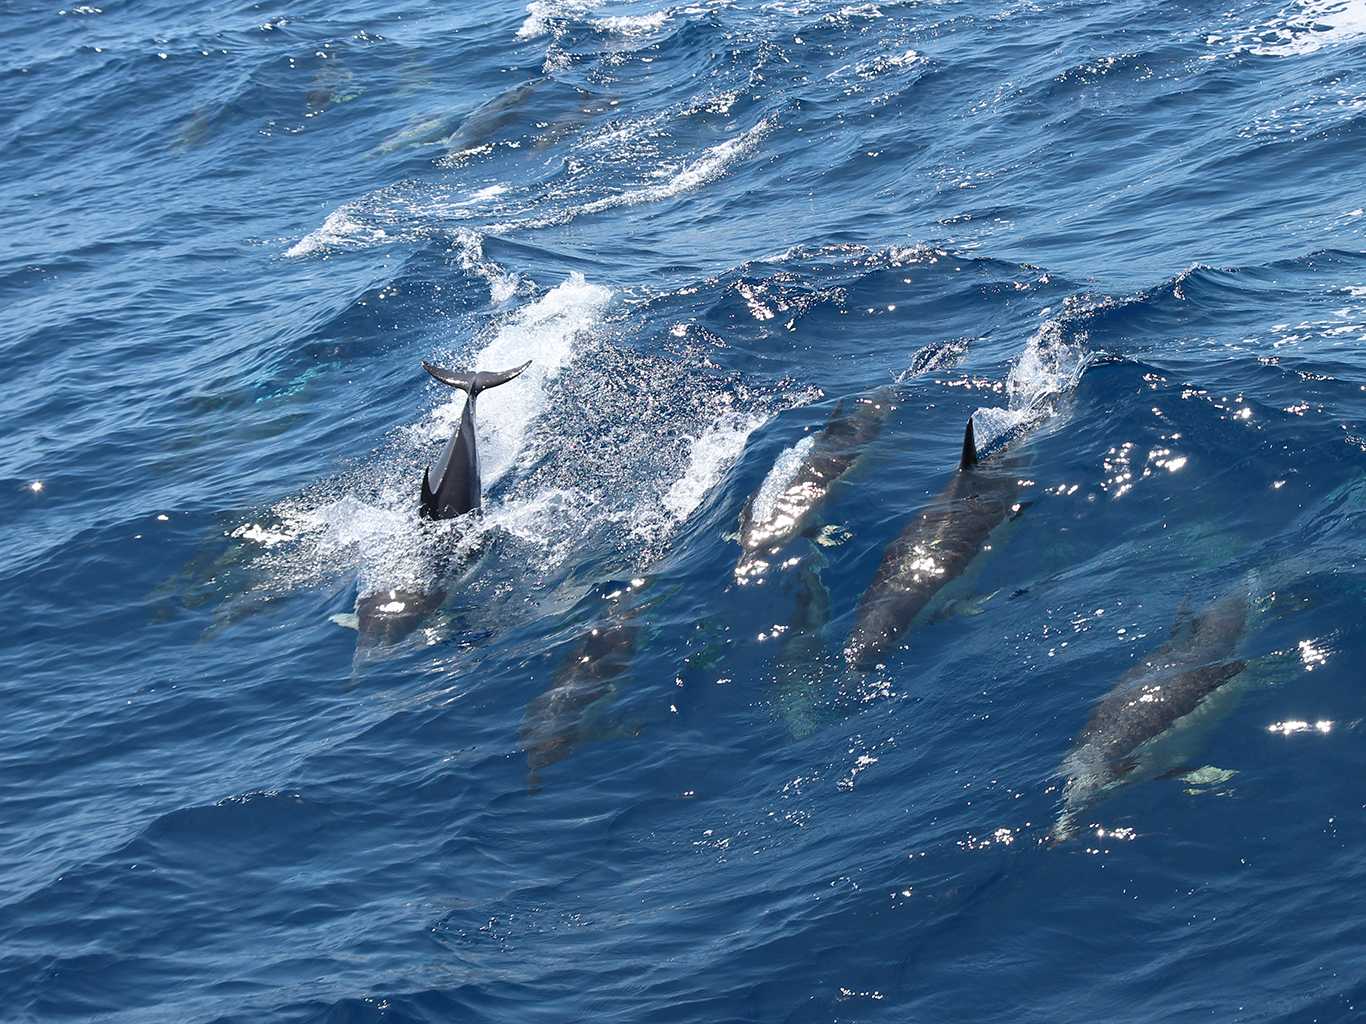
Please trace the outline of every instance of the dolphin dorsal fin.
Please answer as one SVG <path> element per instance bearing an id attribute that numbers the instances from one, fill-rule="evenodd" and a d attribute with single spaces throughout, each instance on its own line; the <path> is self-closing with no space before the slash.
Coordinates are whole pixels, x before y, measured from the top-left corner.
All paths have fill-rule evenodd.
<path id="1" fill-rule="evenodd" d="M 961 471 L 969 469 L 977 465 L 978 457 L 975 442 L 973 421 L 970 417 L 966 427 L 959 469 Z"/>
<path id="2" fill-rule="evenodd" d="M 420 518 L 436 518 L 437 505 L 435 495 L 431 487 L 429 469 L 424 469 L 424 473 L 420 491 L 419 514 Z"/>
<path id="3" fill-rule="evenodd" d="M 1175 640 L 1181 640 L 1191 635 L 1195 628 L 1195 615 L 1192 609 L 1191 595 L 1187 594 L 1174 615 L 1170 639 Z"/>
<path id="4" fill-rule="evenodd" d="M 472 395 L 476 395 L 483 390 L 503 384 L 515 378 L 531 365 L 531 360 L 513 369 L 495 372 L 478 371 L 474 372 L 450 370 L 422 361 L 423 368 L 434 378 L 450 386 L 458 388 Z"/>

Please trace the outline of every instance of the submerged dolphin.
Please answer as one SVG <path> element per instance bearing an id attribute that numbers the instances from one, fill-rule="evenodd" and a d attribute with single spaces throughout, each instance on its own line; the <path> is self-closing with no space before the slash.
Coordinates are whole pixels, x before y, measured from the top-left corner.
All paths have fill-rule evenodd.
<path id="1" fill-rule="evenodd" d="M 448 444 L 436 466 L 437 485 L 432 488 L 430 467 L 425 471 L 421 487 L 419 513 L 421 517 L 433 519 L 452 519 L 481 507 L 481 485 L 474 419 L 476 398 L 483 390 L 503 384 L 515 378 L 530 365 L 530 361 L 516 368 L 499 372 L 465 372 L 442 369 L 423 361 L 423 368 L 437 380 L 466 392 L 468 396 L 457 432 Z"/>
<path id="2" fill-rule="evenodd" d="M 522 111 L 530 102 L 538 88 L 552 79 L 542 76 L 505 91 L 474 110 L 451 135 L 442 141 L 445 153 L 440 162 L 448 165 L 488 144 L 496 132 L 518 119 Z"/>
<path id="3" fill-rule="evenodd" d="M 541 790 L 540 771 L 568 757 L 581 742 L 605 731 L 598 726 L 601 715 L 612 702 L 635 655 L 640 628 L 637 616 L 655 602 L 634 603 L 635 598 L 651 581 L 638 578 L 612 596 L 608 611 L 581 637 L 556 670 L 551 686 L 530 702 L 521 723 L 520 738 L 528 759 L 527 785 L 532 794 Z"/>
<path id="4" fill-rule="evenodd" d="M 841 398 L 821 432 L 804 439 L 782 456 L 741 512 L 738 538 L 742 551 L 734 573 L 741 582 L 766 572 L 770 558 L 797 537 L 812 530 L 834 487 L 852 470 L 870 444 L 877 439 L 890 412 L 896 408 L 894 387 L 886 386 L 847 402 Z M 968 349 L 962 340 L 930 344 L 919 350 L 899 381 L 932 370 L 950 369 L 960 363 Z"/>
<path id="5" fill-rule="evenodd" d="M 996 453 L 979 462 L 972 419 L 967 422 L 959 468 L 951 484 L 910 522 L 895 541 L 886 548 L 878 570 L 862 599 L 843 655 L 852 666 L 865 670 L 875 668 L 945 585 L 964 575 L 980 553 L 988 549 L 991 532 L 1028 506 L 1016 499 L 1023 483 L 1017 473 L 1027 460 Z"/>
<path id="6" fill-rule="evenodd" d="M 1252 604 L 1248 591 L 1241 589 L 1218 599 L 1197 613 L 1192 613 L 1188 597 L 1177 611 L 1169 640 L 1123 675 L 1095 707 L 1086 725 L 1076 736 L 1059 772 L 1066 780 L 1063 791 L 1064 806 L 1051 836 L 1054 846 L 1080 830 L 1078 815 L 1113 795 L 1117 788 L 1154 777 L 1173 766 L 1164 763 L 1155 742 L 1178 731 L 1213 693 L 1242 674 L 1248 662 L 1232 656 L 1248 627 Z"/>

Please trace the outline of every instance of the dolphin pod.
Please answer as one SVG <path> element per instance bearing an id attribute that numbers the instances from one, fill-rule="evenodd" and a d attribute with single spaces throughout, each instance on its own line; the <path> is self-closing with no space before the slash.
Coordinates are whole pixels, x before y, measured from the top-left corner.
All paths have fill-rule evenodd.
<path id="1" fill-rule="evenodd" d="M 1249 662 L 1239 654 L 1255 605 L 1248 586 L 1241 586 L 1195 612 L 1188 596 L 1177 612 L 1168 640 L 1122 676 L 1095 705 L 1060 765 L 1061 807 L 1048 838 L 1055 847 L 1083 829 L 1083 815 L 1127 786 L 1173 772 L 1172 739 L 1216 712 L 1211 699 L 1242 677 Z M 943 490 L 916 513 L 884 551 L 879 566 L 858 603 L 839 659 L 847 678 L 886 667 L 908 633 L 927 622 L 951 583 L 970 580 L 1001 538 L 1001 528 L 1018 519 L 1032 503 L 1022 498 L 1033 482 L 1021 477 L 1033 457 L 1021 453 L 1019 435 L 983 452 L 977 448 L 974 420 L 966 422 L 957 468 Z M 608 608 L 573 644 L 547 687 L 526 709 L 519 733 L 528 764 L 527 786 L 533 794 L 542 787 L 541 773 L 602 731 L 597 721 L 615 698 L 646 631 L 639 616 L 663 598 L 638 603 L 646 579 L 639 579 L 608 597 Z M 823 430 L 789 451 L 802 459 L 764 500 L 756 491 L 742 512 L 736 582 L 764 573 L 772 556 L 799 536 L 812 536 L 833 484 L 842 480 L 881 430 L 895 395 L 886 388 L 838 403 Z M 530 363 L 500 372 L 456 372 L 423 362 L 424 369 L 435 378 L 468 394 L 458 427 L 436 464 L 423 472 L 418 508 L 422 520 L 455 519 L 480 509 L 482 500 L 475 418 L 476 399 L 482 391 L 514 380 Z M 785 570 L 797 565 L 797 608 L 779 650 L 781 701 L 790 706 L 794 739 L 814 731 L 819 677 L 827 666 L 821 635 L 830 619 L 830 598 L 820 579 L 825 560 L 814 548 L 808 556 L 782 563 Z M 397 643 L 443 603 L 446 593 L 438 587 L 425 592 L 393 588 L 357 597 L 358 652 Z"/>
<path id="2" fill-rule="evenodd" d="M 743 551 L 735 569 L 736 578 L 742 582 L 766 572 L 774 555 L 797 537 L 811 533 L 828 499 L 854 468 L 879 435 L 889 414 L 895 409 L 895 390 L 889 385 L 850 400 L 840 399 L 822 431 L 805 439 L 790 451 L 801 459 L 786 477 L 779 478 L 778 465 L 746 503 L 740 517 L 738 540 Z M 928 345 L 918 351 L 898 382 L 929 371 L 949 369 L 963 360 L 968 348 L 962 340 Z"/>
<path id="3" fill-rule="evenodd" d="M 1082 815 L 1126 786 L 1188 769 L 1173 758 L 1183 738 L 1201 723 L 1214 720 L 1244 678 L 1248 660 L 1239 656 L 1255 604 L 1247 586 L 1241 586 L 1195 612 L 1188 597 L 1179 610 L 1168 641 L 1123 675 L 1098 703 L 1061 764 L 1062 806 L 1048 837 L 1054 847 L 1082 830 Z M 969 580 L 1009 527 L 1033 503 L 1022 498 L 1033 482 L 1021 477 L 1033 458 L 1020 452 L 1019 435 L 992 451 L 978 452 L 972 419 L 966 425 L 958 468 L 949 484 L 915 516 L 885 550 L 876 573 L 861 598 L 842 651 L 844 670 L 855 675 L 885 667 L 909 631 L 930 621 L 951 583 Z M 751 497 L 742 514 L 737 582 L 766 571 L 770 558 L 797 535 L 809 535 L 833 484 L 844 476 L 881 428 L 891 394 L 884 389 L 838 405 L 821 434 L 792 450 L 804 458 L 784 489 L 759 509 L 761 492 Z M 830 598 L 819 577 L 825 559 L 814 553 L 782 564 L 797 573 L 796 609 L 779 650 L 777 701 L 796 739 L 810 733 L 819 704 L 815 688 L 830 667 L 819 636 L 830 619 Z M 1218 769 L 1204 769 L 1181 777 L 1195 778 Z"/>

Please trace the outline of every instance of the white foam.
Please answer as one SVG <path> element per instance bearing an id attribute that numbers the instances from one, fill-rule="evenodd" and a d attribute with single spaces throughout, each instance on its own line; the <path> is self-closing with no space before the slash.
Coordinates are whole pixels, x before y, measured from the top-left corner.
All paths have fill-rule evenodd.
<path id="1" fill-rule="evenodd" d="M 485 486 L 497 481 L 514 465 L 522 451 L 527 430 L 545 408 L 545 384 L 574 359 L 599 323 L 610 301 L 611 290 L 588 282 L 576 272 L 536 301 L 516 311 L 496 332 L 474 359 L 474 370 L 500 370 L 512 368 L 530 360 L 532 364 L 514 384 L 490 390 L 479 397 L 478 409 L 481 470 Z M 464 393 L 452 390 L 452 397 L 413 430 L 417 437 L 429 442 L 448 439 L 455 429 L 464 406 Z"/>
<path id="2" fill-rule="evenodd" d="M 581 17 L 591 9 L 591 4 L 582 0 L 534 0 L 526 6 L 528 16 L 515 35 L 519 39 L 531 39 L 556 32 L 557 22 L 569 21 Z"/>
<path id="3" fill-rule="evenodd" d="M 674 482 L 661 503 L 675 522 L 681 522 L 696 509 L 725 471 L 743 450 L 751 433 L 765 422 L 766 417 L 728 412 L 698 437 L 691 440 L 688 464 L 682 476 Z"/>
<path id="4" fill-rule="evenodd" d="M 322 531 L 315 547 L 319 563 L 355 561 L 359 572 L 358 584 L 361 593 L 388 587 L 420 589 L 431 571 L 432 561 L 428 547 L 435 531 L 425 531 L 419 528 L 415 510 L 373 505 L 349 495 L 314 509 L 310 517 Z"/>
<path id="5" fill-rule="evenodd" d="M 355 250 L 426 237 L 437 230 L 431 223 L 432 204 L 422 192 L 407 183 L 382 189 L 344 204 L 327 215 L 322 225 L 287 249 L 285 256 L 301 257 L 331 250 Z M 456 198 L 444 198 L 438 208 L 446 220 L 468 220 L 481 215 L 480 209 L 493 203 L 510 190 L 506 184 L 494 184 Z M 454 232 L 457 243 L 474 233 L 462 227 Z"/>
<path id="6" fill-rule="evenodd" d="M 752 152 L 770 128 L 769 121 L 764 121 L 738 136 L 705 150 L 700 157 L 677 168 L 660 167 L 654 174 L 663 179 L 658 183 L 604 197 L 541 217 L 509 222 L 491 227 L 490 232 L 500 233 L 523 228 L 541 228 L 562 225 L 582 215 L 598 213 L 611 209 L 661 201 L 705 185 L 723 176 L 732 165 Z"/>
<path id="7" fill-rule="evenodd" d="M 329 249 L 342 248 L 359 248 L 391 240 L 386 230 L 358 219 L 353 204 L 344 204 L 327 216 L 322 226 L 304 237 L 287 250 L 285 255 L 291 257 L 306 256 Z"/>
<path id="8" fill-rule="evenodd" d="M 672 12 L 665 10 L 646 15 L 632 16 L 619 16 L 594 19 L 592 23 L 595 27 L 605 31 L 623 35 L 642 35 L 658 30 L 672 20 Z"/>
<path id="9" fill-rule="evenodd" d="M 496 304 L 502 304 L 516 295 L 522 282 L 517 274 L 508 272 L 496 263 L 485 257 L 482 246 L 483 236 L 473 230 L 462 228 L 455 231 L 456 255 L 458 265 L 473 276 L 481 277 L 489 284 L 491 301 Z"/>
<path id="10" fill-rule="evenodd" d="M 1036 425 L 1053 415 L 1053 399 L 1072 390 L 1095 355 L 1080 342 L 1068 343 L 1062 340 L 1059 321 L 1048 321 L 1029 341 L 1023 351 L 1015 358 L 1006 380 L 1008 400 L 1006 407 L 985 407 L 977 409 L 973 415 L 975 440 L 979 450 L 1009 432 Z"/>
<path id="11" fill-rule="evenodd" d="M 1209 36 L 1207 42 L 1212 45 L 1230 42 L 1235 49 L 1260 55 L 1291 56 L 1312 53 L 1326 47 L 1359 40 L 1366 36 L 1366 0 L 1300 0 L 1259 25 L 1254 24 L 1232 33 L 1222 33 Z"/>
<path id="12" fill-rule="evenodd" d="M 558 563 L 582 540 L 582 531 L 547 528 L 555 524 L 585 523 L 600 499 L 579 489 L 546 488 L 529 499 L 518 499 L 496 506 L 486 507 L 484 516 L 478 525 L 481 531 L 497 530 L 544 550 L 549 562 Z"/>

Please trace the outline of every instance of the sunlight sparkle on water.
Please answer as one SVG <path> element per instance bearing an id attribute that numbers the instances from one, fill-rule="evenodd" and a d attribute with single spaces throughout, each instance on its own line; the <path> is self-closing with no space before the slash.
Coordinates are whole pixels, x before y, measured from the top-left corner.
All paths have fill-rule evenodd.
<path id="1" fill-rule="evenodd" d="M 1328 720 L 1319 720 L 1313 723 L 1300 720 L 1291 720 L 1275 723 L 1268 727 L 1268 731 L 1288 736 L 1295 733 L 1315 731 L 1321 734 L 1326 734 L 1330 732 L 1334 723 Z"/>
<path id="2" fill-rule="evenodd" d="M 1306 671 L 1312 671 L 1315 666 L 1325 664 L 1329 652 L 1315 644 L 1312 640 L 1299 641 L 1299 651 Z"/>

